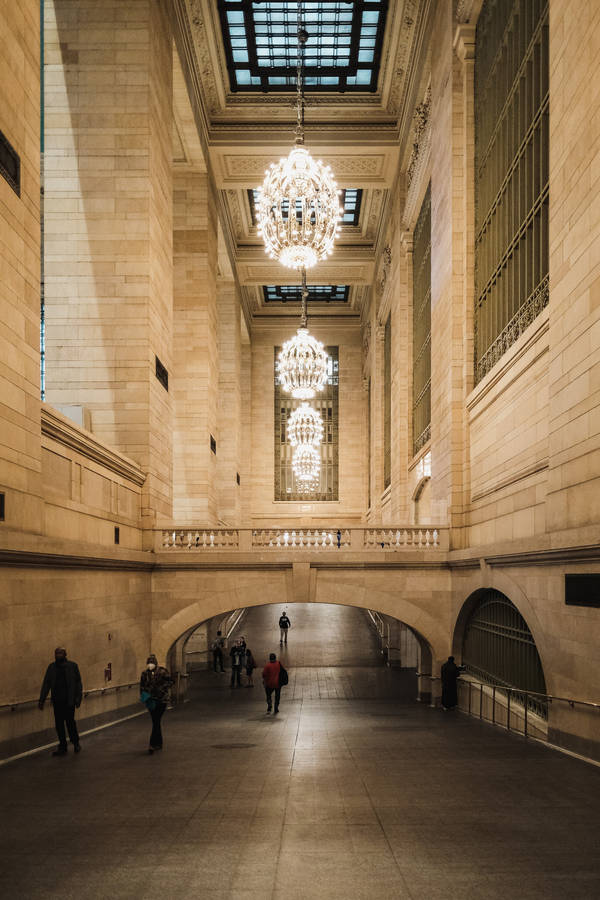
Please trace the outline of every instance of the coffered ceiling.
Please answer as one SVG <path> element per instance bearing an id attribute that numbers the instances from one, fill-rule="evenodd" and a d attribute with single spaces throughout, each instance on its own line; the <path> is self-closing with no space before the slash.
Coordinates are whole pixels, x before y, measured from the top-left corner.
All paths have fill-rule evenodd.
<path id="1" fill-rule="evenodd" d="M 306 147 L 331 167 L 340 188 L 362 191 L 358 223 L 344 224 L 333 255 L 308 273 L 308 285 L 348 287 L 347 300 L 315 299 L 328 293 L 318 292 L 310 304 L 311 315 L 360 316 L 384 242 L 384 229 L 391 192 L 402 188 L 402 170 L 408 166 L 416 106 L 421 102 L 428 80 L 426 45 L 432 0 L 360 0 L 354 3 L 302 3 L 311 52 L 306 57 Z M 297 300 L 278 301 L 281 292 L 265 292 L 265 288 L 298 284 L 298 274 L 267 257 L 254 223 L 249 191 L 261 185 L 267 165 L 287 155 L 293 144 L 295 120 L 293 74 L 296 4 L 218 0 L 175 0 L 175 37 L 182 70 L 191 103 L 187 116 L 176 110 L 179 140 L 184 142 L 190 115 L 194 118 L 207 167 L 219 191 L 222 234 L 234 278 L 238 281 L 249 327 L 252 317 L 297 315 Z M 182 149 L 174 136 L 175 160 Z M 352 69 L 351 50 L 357 56 Z"/>

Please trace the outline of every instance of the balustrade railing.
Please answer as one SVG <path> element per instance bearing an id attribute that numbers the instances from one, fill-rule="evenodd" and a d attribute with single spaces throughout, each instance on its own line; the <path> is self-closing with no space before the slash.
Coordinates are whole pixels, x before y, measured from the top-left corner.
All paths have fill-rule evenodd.
<path id="1" fill-rule="evenodd" d="M 292 550 L 335 551 L 345 550 L 364 551 L 448 550 L 448 530 L 434 527 L 422 527 L 407 526 L 391 528 L 344 528 L 322 526 L 318 528 L 297 528 L 281 527 L 257 529 L 244 529 L 177 527 L 158 531 L 155 548 L 159 550 L 210 551 L 253 551 Z"/>

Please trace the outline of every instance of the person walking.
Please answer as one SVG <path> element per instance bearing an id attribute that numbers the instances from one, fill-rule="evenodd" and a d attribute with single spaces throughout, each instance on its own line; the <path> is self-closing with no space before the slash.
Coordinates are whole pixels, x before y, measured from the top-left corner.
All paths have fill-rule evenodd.
<path id="1" fill-rule="evenodd" d="M 254 687 L 253 680 L 253 672 L 256 665 L 252 652 L 249 648 L 246 648 L 245 664 L 247 680 L 247 684 L 246 687 Z"/>
<path id="2" fill-rule="evenodd" d="M 167 669 L 158 665 L 157 658 L 154 654 L 150 654 L 147 659 L 146 669 L 142 672 L 140 680 L 140 698 L 146 704 L 152 720 L 152 730 L 149 743 L 148 753 L 152 755 L 154 751 L 163 749 L 163 740 L 161 726 L 161 720 L 167 706 L 170 694 L 170 688 L 173 683 L 173 679 Z"/>
<path id="3" fill-rule="evenodd" d="M 456 707 L 458 703 L 457 688 L 457 681 L 462 669 L 455 664 L 454 660 L 454 656 L 449 656 L 447 662 L 442 665 L 441 670 L 442 694 L 441 702 L 444 710 L 450 710 Z"/>
<path id="4" fill-rule="evenodd" d="M 224 674 L 223 656 L 224 638 L 223 640 L 221 630 L 218 630 L 215 640 L 212 643 L 211 647 L 213 655 L 213 670 L 215 673 L 219 671 Z"/>
<path id="5" fill-rule="evenodd" d="M 279 710 L 281 687 L 281 675 L 282 667 L 275 654 L 271 653 L 269 657 L 269 661 L 263 669 L 262 674 L 267 703 L 267 714 L 270 714 L 272 709 L 272 698 L 273 692 L 275 693 L 274 708 L 274 715 L 278 714 Z"/>
<path id="6" fill-rule="evenodd" d="M 287 639 L 288 631 L 291 627 L 291 622 L 287 615 L 286 611 L 283 612 L 279 619 L 280 637 L 280 645 L 284 643 L 287 644 Z"/>
<path id="7" fill-rule="evenodd" d="M 242 646 L 240 639 L 237 639 L 230 651 L 231 663 L 231 682 L 230 687 L 233 688 L 234 686 L 241 687 L 241 675 L 242 667 L 245 662 L 245 650 Z"/>
<path id="8" fill-rule="evenodd" d="M 42 683 L 38 705 L 40 710 L 44 709 L 44 704 L 49 691 L 53 706 L 55 726 L 59 742 L 58 748 L 52 752 L 52 756 L 62 756 L 67 754 L 68 750 L 65 725 L 75 753 L 79 753 L 81 748 L 75 718 L 75 709 L 81 705 L 83 689 L 81 677 L 77 663 L 67 660 L 67 653 L 64 647 L 56 647 L 55 652 L 55 661 L 48 666 Z"/>

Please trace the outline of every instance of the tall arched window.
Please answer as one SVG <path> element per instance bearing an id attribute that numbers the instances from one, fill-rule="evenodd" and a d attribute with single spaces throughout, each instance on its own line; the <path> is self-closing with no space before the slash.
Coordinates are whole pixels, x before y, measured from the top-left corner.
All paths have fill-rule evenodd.
<path id="1" fill-rule="evenodd" d="M 475 381 L 481 380 L 548 303 L 548 283 L 549 99 L 548 0 L 484 0 L 476 29 L 475 60 L 475 182 L 476 204 L 475 242 Z"/>
<path id="2" fill-rule="evenodd" d="M 542 694 L 547 692 L 541 661 L 532 635 L 526 622 L 512 602 L 501 592 L 489 589 L 479 599 L 468 620 L 463 638 L 462 661 L 468 671 L 481 680 L 504 687 L 510 687 Z M 529 705 L 542 715 L 545 715 L 545 703 L 532 700 Z"/>

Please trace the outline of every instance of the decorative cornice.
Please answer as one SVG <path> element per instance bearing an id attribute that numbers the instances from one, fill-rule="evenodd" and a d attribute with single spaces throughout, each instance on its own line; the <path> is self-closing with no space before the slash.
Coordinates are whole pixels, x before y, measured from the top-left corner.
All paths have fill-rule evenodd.
<path id="1" fill-rule="evenodd" d="M 129 481 L 139 486 L 144 484 L 146 475 L 132 460 L 98 441 L 92 434 L 84 430 L 49 406 L 45 404 L 41 408 L 41 428 L 42 434 L 75 451 Z"/>
<path id="2" fill-rule="evenodd" d="M 425 191 L 425 182 L 428 178 L 429 173 L 431 152 L 432 128 L 430 115 L 431 109 L 431 90 L 429 86 L 422 102 L 416 106 L 413 122 L 413 145 L 406 175 L 407 194 L 402 219 L 405 230 L 411 230 L 418 215 L 419 202 Z"/>
<path id="3" fill-rule="evenodd" d="M 34 551 L 21 551 L 9 549 L 0 549 L 0 566 L 25 567 L 94 569 L 129 571 L 144 571 L 150 573 L 154 567 L 154 555 L 146 561 L 108 557 L 62 554 L 56 554 Z"/>

